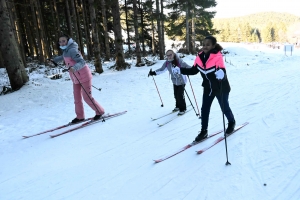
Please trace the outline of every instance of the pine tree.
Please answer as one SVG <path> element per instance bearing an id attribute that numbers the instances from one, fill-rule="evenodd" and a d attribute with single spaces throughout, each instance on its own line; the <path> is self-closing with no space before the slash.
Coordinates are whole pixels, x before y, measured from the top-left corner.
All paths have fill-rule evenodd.
<path id="1" fill-rule="evenodd" d="M 96 22 L 97 22 L 94 4 L 94 0 L 89 0 L 89 5 L 90 17 L 92 28 L 93 47 L 93 49 L 95 60 L 95 64 L 96 72 L 101 73 L 103 73 L 103 69 L 101 61 L 100 45 L 98 35 L 98 27 Z"/>
<path id="2" fill-rule="evenodd" d="M 120 17 L 120 10 L 119 1 L 117 0 L 113 0 L 109 3 L 111 3 L 111 7 L 113 16 L 113 23 L 115 40 L 114 42 L 116 54 L 115 57 L 116 62 L 115 65 L 116 70 L 120 71 L 125 69 L 129 66 L 128 65 L 125 61 L 123 49 L 122 30 L 121 26 Z"/>
<path id="3" fill-rule="evenodd" d="M 136 46 L 135 50 L 137 59 L 136 64 L 136 66 L 140 66 L 141 60 L 140 42 L 140 36 L 138 28 L 138 23 L 137 16 L 138 12 L 137 5 L 137 1 L 135 0 L 133 0 L 133 4 L 134 18 L 134 22 L 135 38 Z"/>
<path id="4" fill-rule="evenodd" d="M 222 35 L 223 40 L 221 41 L 228 42 L 230 41 L 230 38 L 231 32 L 229 23 L 225 23 L 224 26 L 224 30 L 223 28 L 222 33 L 223 37 Z"/>
<path id="5" fill-rule="evenodd" d="M 19 51 L 18 44 L 16 37 L 13 31 L 14 27 L 13 27 L 9 17 L 11 14 L 7 8 L 6 0 L 1 0 L 0 5 L 0 25 L 1 23 L 0 32 L 0 48 L 4 66 L 6 68 L 9 78 L 11 86 L 13 90 L 17 90 L 21 88 L 28 80 L 28 76 L 25 69 L 25 65 Z"/>
<path id="6" fill-rule="evenodd" d="M 262 40 L 263 42 L 268 43 L 272 42 L 273 41 L 272 30 L 272 26 L 273 25 L 269 24 L 263 29 L 262 30 L 262 34 L 261 32 Z"/>
<path id="7" fill-rule="evenodd" d="M 186 44 L 187 47 L 190 47 L 187 52 L 191 52 L 193 48 L 191 44 L 195 44 L 195 41 L 203 41 L 204 37 L 208 35 L 216 34 L 216 29 L 213 29 L 212 19 L 214 16 L 215 12 L 208 11 L 207 9 L 216 6 L 216 0 L 179 0 L 168 4 L 166 7 L 172 10 L 168 15 L 166 30 L 168 36 L 174 39 L 179 35 L 178 39 L 187 41 L 190 44 Z"/>

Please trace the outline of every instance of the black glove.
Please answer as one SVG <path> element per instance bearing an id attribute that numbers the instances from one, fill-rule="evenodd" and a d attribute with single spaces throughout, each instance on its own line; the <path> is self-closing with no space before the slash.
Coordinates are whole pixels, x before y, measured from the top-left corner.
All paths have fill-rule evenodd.
<path id="1" fill-rule="evenodd" d="M 157 75 L 155 71 L 152 71 L 152 68 L 149 72 L 148 77 L 150 76 Z"/>
<path id="2" fill-rule="evenodd" d="M 54 59 L 46 59 L 51 62 L 57 67 L 59 65 L 57 63 L 52 60 Z"/>
<path id="3" fill-rule="evenodd" d="M 65 68 L 61 71 L 64 72 L 68 72 L 69 71 L 71 67 L 67 68 Z"/>

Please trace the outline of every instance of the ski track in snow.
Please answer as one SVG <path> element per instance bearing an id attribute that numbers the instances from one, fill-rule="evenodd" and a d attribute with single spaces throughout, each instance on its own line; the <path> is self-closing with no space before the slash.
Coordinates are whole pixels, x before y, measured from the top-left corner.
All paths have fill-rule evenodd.
<path id="1" fill-rule="evenodd" d="M 212 144 L 220 135 L 211 138 L 161 163 L 154 164 L 152 159 L 157 159 L 173 152 L 193 141 L 201 127 L 201 120 L 197 118 L 193 110 L 161 127 L 156 126 L 158 122 L 163 122 L 172 116 L 153 121 L 151 117 L 159 116 L 170 112 L 174 107 L 172 85 L 167 74 L 154 77 L 165 106 L 160 108 L 161 103 L 152 79 L 147 77 L 149 67 L 135 68 L 120 72 L 108 71 L 101 75 L 95 75 L 92 85 L 101 86 L 102 91 L 93 90 L 94 98 L 101 103 L 108 114 L 128 110 L 124 115 L 51 139 L 49 135 L 63 131 L 64 129 L 27 139 L 21 139 L 22 135 L 37 133 L 63 124 L 74 118 L 72 90 L 70 82 L 56 81 L 44 79 L 36 80 L 40 85 L 32 84 L 26 85 L 21 91 L 0 97 L 2 105 L 0 112 L 0 163 L 3 163 L 0 172 L 0 199 L 98 199 L 113 200 L 117 199 L 146 200 L 158 199 L 163 200 L 225 199 L 232 200 L 241 199 L 252 200 L 263 199 L 267 200 L 296 199 L 300 198 L 300 137 L 299 133 L 300 115 L 300 98 L 295 97 L 299 91 L 299 53 L 287 58 L 282 53 L 251 51 L 241 47 L 229 47 L 230 54 L 226 55 L 228 77 L 232 89 L 229 100 L 238 125 L 248 121 L 248 125 L 227 138 L 228 158 L 231 165 L 226 167 L 225 141 L 221 142 L 201 155 L 197 155 L 195 151 Z M 222 116 L 218 102 L 214 100 L 210 115 L 209 134 L 222 129 Z M 200 75 L 190 76 L 200 110 L 202 89 Z M 86 118 L 95 115 L 85 104 Z M 194 98 L 188 82 L 186 89 L 193 103 Z M 184 58 L 189 64 L 193 64 L 193 55 Z M 160 67 L 163 60 L 150 68 L 156 69 Z"/>

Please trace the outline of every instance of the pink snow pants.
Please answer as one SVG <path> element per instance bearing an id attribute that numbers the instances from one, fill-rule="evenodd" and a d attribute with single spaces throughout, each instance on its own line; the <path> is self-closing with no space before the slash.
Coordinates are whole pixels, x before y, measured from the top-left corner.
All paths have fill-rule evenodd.
<path id="1" fill-rule="evenodd" d="M 91 89 L 92 83 L 90 79 L 89 81 L 79 84 L 74 84 L 73 82 L 73 92 L 74 96 L 75 112 L 76 114 L 78 119 L 84 119 L 85 117 L 83 104 L 82 99 L 83 96 L 84 101 L 95 111 L 96 115 L 103 115 L 105 111 L 104 110 L 102 106 L 92 97 L 92 87 Z M 83 89 L 84 87 L 85 91 Z M 86 93 L 87 91 L 88 95 Z M 81 86 L 82 84 L 82 88 Z"/>

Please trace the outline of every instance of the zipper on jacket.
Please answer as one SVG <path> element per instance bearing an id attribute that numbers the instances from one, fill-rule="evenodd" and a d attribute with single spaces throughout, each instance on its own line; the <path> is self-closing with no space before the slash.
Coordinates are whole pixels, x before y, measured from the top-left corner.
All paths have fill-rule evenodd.
<path id="1" fill-rule="evenodd" d="M 211 82 L 209 78 L 208 78 L 206 73 L 205 74 L 205 76 L 209 82 L 211 92 L 210 90 L 210 92 L 209 96 L 211 96 L 212 91 Z M 205 71 L 206 72 L 206 63 L 208 61 L 209 57 L 206 61 L 205 63 L 203 63 Z M 204 56 L 205 58 L 205 53 Z M 201 61 L 201 58 L 200 59 Z"/>
<path id="2" fill-rule="evenodd" d="M 178 82 L 179 76 L 183 76 L 180 74 L 177 76 L 176 77 L 174 73 L 172 73 L 176 81 L 176 84 L 174 84 L 178 86 L 179 85 Z M 172 72 L 172 65 L 170 62 L 170 69 L 171 67 L 170 71 Z M 179 82 L 182 84 L 184 83 L 181 83 L 182 81 Z M 167 62 L 167 64 L 168 64 L 168 63 Z M 183 77 L 182 78 L 183 80 Z"/>

